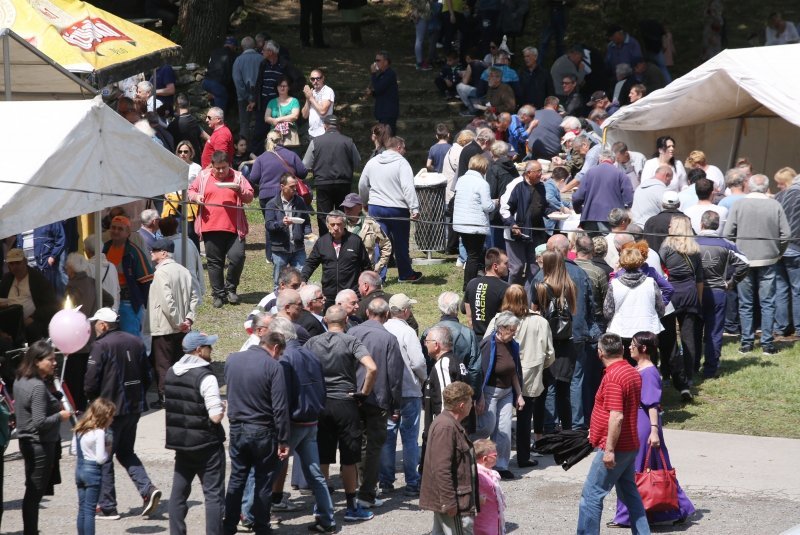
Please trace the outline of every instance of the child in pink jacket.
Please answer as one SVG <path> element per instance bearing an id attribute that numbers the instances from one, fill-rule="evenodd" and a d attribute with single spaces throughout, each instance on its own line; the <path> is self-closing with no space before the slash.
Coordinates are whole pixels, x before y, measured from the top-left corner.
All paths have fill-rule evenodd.
<path id="1" fill-rule="evenodd" d="M 479 439 L 474 442 L 475 455 L 477 460 L 480 511 L 476 517 L 474 525 L 474 535 L 502 535 L 506 533 L 505 529 L 504 512 L 506 507 L 504 494 L 499 484 L 500 476 L 493 468 L 496 464 L 497 454 L 495 443 L 489 439 Z"/>

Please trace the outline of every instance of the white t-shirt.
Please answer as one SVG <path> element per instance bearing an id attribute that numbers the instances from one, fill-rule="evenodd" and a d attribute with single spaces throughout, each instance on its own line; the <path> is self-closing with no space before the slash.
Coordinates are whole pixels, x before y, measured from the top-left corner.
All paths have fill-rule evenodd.
<path id="1" fill-rule="evenodd" d="M 770 27 L 765 28 L 765 45 L 769 46 L 772 45 L 779 45 L 798 42 L 800 39 L 800 35 L 793 22 L 785 21 L 785 28 L 782 34 L 778 34 L 776 30 Z"/>
<path id="2" fill-rule="evenodd" d="M 722 236 L 722 232 L 724 228 L 728 213 L 728 209 L 724 207 L 712 204 L 708 205 L 704 204 L 695 204 L 685 210 L 683 210 L 684 214 L 690 218 L 693 230 L 697 234 L 701 232 L 700 224 L 702 216 L 706 211 L 715 211 L 719 216 L 719 227 L 717 231 L 717 235 Z"/>
<path id="3" fill-rule="evenodd" d="M 106 447 L 106 434 L 104 429 L 94 429 L 83 434 L 80 441 L 81 451 L 84 460 L 96 462 L 98 464 L 104 464 L 109 458 Z M 77 435 L 73 435 L 70 450 L 71 455 L 77 456 Z"/>
<path id="4" fill-rule="evenodd" d="M 720 169 L 716 166 L 712 165 L 708 165 L 706 170 L 706 177 L 714 183 L 716 191 L 723 192 L 725 189 L 725 182 L 724 175 Z"/>
<path id="5" fill-rule="evenodd" d="M 324 116 L 320 116 L 316 109 L 312 106 L 309 106 L 309 135 L 312 137 L 316 137 L 323 134 L 325 131 L 323 123 L 324 117 L 333 114 L 333 110 L 335 97 L 334 91 L 328 86 L 326 85 L 321 88 L 319 92 L 312 91 L 313 98 L 319 103 L 325 100 L 330 100 L 330 105 L 327 112 Z"/>

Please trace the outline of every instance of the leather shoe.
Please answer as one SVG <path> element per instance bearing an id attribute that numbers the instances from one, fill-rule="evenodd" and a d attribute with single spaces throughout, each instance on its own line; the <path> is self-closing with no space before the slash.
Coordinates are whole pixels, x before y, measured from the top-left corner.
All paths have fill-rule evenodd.
<path id="1" fill-rule="evenodd" d="M 517 479 L 516 475 L 512 472 L 508 470 L 499 470 L 498 473 L 500 476 L 502 480 L 512 480 Z"/>
<path id="2" fill-rule="evenodd" d="M 535 467 L 539 465 L 539 463 L 537 460 L 533 460 L 523 461 L 518 460 L 517 463 L 518 467 L 521 468 Z"/>
<path id="3" fill-rule="evenodd" d="M 227 300 L 230 304 L 234 305 L 239 304 L 240 300 L 240 297 L 234 292 L 228 292 L 227 295 Z"/>
<path id="4" fill-rule="evenodd" d="M 213 304 L 212 304 L 214 308 L 222 308 L 224 304 L 224 302 L 222 298 L 216 297 L 213 300 Z"/>

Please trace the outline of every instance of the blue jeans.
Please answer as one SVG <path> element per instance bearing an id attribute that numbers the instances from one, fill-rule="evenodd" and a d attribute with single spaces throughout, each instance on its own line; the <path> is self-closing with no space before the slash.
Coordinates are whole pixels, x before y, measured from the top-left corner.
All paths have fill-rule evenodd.
<path id="1" fill-rule="evenodd" d="M 706 287 L 703 293 L 702 309 L 704 325 L 704 355 L 703 374 L 705 378 L 714 377 L 719 367 L 724 328 L 727 297 L 727 292 L 723 289 L 714 289 Z M 695 362 L 695 367 L 699 369 L 699 362 Z"/>
<path id="2" fill-rule="evenodd" d="M 213 105 L 220 108 L 224 111 L 226 110 L 228 102 L 228 91 L 224 84 L 206 77 L 201 83 L 201 87 L 207 92 L 213 95 L 214 104 Z"/>
<path id="3" fill-rule="evenodd" d="M 421 17 L 415 25 L 415 43 L 414 47 L 416 63 L 419 64 L 423 63 L 424 59 L 423 54 L 423 46 L 425 34 L 427 33 L 428 19 Z"/>
<path id="4" fill-rule="evenodd" d="M 102 475 L 101 465 L 93 461 L 89 461 L 79 458 L 76 465 L 75 476 L 79 502 L 79 506 L 77 520 L 77 533 L 80 535 L 95 535 L 95 522 L 96 508 L 98 501 L 101 487 Z"/>
<path id="5" fill-rule="evenodd" d="M 480 438 L 490 437 L 496 443 L 497 459 L 496 470 L 508 470 L 511 451 L 511 426 L 514 400 L 512 388 L 499 388 L 486 386 L 483 391 L 485 406 L 485 412 L 478 419 L 478 429 L 474 435 Z"/>
<path id="6" fill-rule="evenodd" d="M 392 243 L 393 255 L 395 259 L 398 271 L 399 280 L 408 279 L 414 274 L 409 253 L 410 221 L 410 214 L 409 210 L 404 208 L 388 207 L 369 205 L 369 215 L 375 218 Z M 405 218 L 401 220 L 395 219 L 380 219 L 383 218 Z"/>
<path id="7" fill-rule="evenodd" d="M 142 325 L 143 321 L 144 307 L 140 307 L 138 312 L 134 311 L 132 304 L 130 300 L 120 300 L 119 309 L 119 328 L 123 331 L 134 335 L 140 338 L 142 331 Z"/>
<path id="8" fill-rule="evenodd" d="M 761 307 L 761 347 L 771 347 L 773 342 L 773 334 L 775 307 L 775 293 L 776 265 L 750 267 L 746 277 L 738 284 L 739 308 L 742 329 L 741 340 L 742 345 L 750 345 L 754 344 L 755 330 L 753 309 L 756 290 Z"/>
<path id="9" fill-rule="evenodd" d="M 576 362 L 572 377 L 570 384 L 570 403 L 572 415 L 572 429 L 588 429 L 585 419 L 583 387 L 584 381 L 584 368 L 587 356 L 584 342 L 573 342 L 576 353 Z"/>
<path id="10" fill-rule="evenodd" d="M 306 260 L 306 253 L 304 247 L 301 248 L 292 253 L 271 251 L 272 252 L 274 287 L 278 289 L 278 280 L 280 272 L 286 265 L 290 265 L 298 270 L 302 270 Z"/>
<path id="11" fill-rule="evenodd" d="M 420 458 L 420 450 L 418 440 L 422 401 L 422 397 L 402 397 L 399 422 L 394 422 L 390 417 L 387 421 L 387 438 L 381 452 L 381 464 L 379 480 L 382 485 L 393 484 L 395 480 L 395 462 L 397 435 L 399 429 L 403 447 L 403 464 L 406 486 L 412 489 L 419 490 L 420 482 L 420 476 L 418 469 Z"/>
<path id="12" fill-rule="evenodd" d="M 242 501 L 246 479 L 252 467 L 255 472 L 254 477 L 255 481 L 254 498 L 252 512 L 254 519 L 254 530 L 257 535 L 270 533 L 269 521 L 271 501 L 271 484 L 278 466 L 277 445 L 273 430 L 261 425 L 238 422 L 231 422 L 229 432 L 229 454 L 231 469 L 225 501 L 224 533 L 233 535 L 240 520 Z"/>
<path id="13" fill-rule="evenodd" d="M 774 330 L 782 334 L 786 334 L 794 328 L 795 334 L 800 334 L 800 256 L 784 256 L 781 262 L 776 265 L 778 269 L 776 281 L 775 323 Z"/>
<path id="14" fill-rule="evenodd" d="M 621 452 L 616 452 L 615 457 L 616 464 L 614 468 L 608 470 L 603 463 L 603 450 L 597 450 L 585 482 L 580 500 L 577 534 L 600 534 L 603 501 L 613 487 L 616 488 L 617 496 L 628 508 L 630 515 L 630 526 L 633 534 L 648 535 L 650 531 L 644 507 L 634 479 L 634 467 L 637 451 Z"/>
<path id="15" fill-rule="evenodd" d="M 317 439 L 317 425 L 304 426 L 291 424 L 290 448 L 299 456 L 304 476 L 313 491 L 316 502 L 316 513 L 319 517 L 320 523 L 325 526 L 335 525 L 333 505 L 326 481 L 320 467 Z"/>
<path id="16" fill-rule="evenodd" d="M 141 461 L 134 451 L 137 430 L 140 417 L 139 413 L 115 416 L 110 429 L 113 433 L 112 454 L 116 459 L 126 470 L 130 478 L 136 487 L 140 496 L 146 497 L 153 488 L 152 483 Z M 115 489 L 115 477 L 113 460 L 109 459 L 102 467 L 102 487 L 99 502 L 100 508 L 105 512 L 111 512 L 116 511 L 117 505 Z"/>

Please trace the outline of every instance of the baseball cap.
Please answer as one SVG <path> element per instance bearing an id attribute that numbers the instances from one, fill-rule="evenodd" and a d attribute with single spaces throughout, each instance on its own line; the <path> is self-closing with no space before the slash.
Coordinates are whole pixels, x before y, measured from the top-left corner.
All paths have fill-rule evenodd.
<path id="1" fill-rule="evenodd" d="M 605 91 L 599 90 L 594 92 L 593 92 L 589 100 L 586 105 L 589 106 L 593 105 L 594 103 L 604 99 L 607 98 Z"/>
<path id="2" fill-rule="evenodd" d="M 115 223 L 126 226 L 129 230 L 131 226 L 131 224 L 130 220 L 128 217 L 119 215 L 114 217 L 111 221 L 112 224 Z"/>
<path id="3" fill-rule="evenodd" d="M 182 345 L 183 350 L 189 352 L 193 351 L 202 346 L 213 346 L 219 338 L 215 335 L 210 335 L 197 331 L 191 331 L 183 338 Z"/>
<path id="4" fill-rule="evenodd" d="M 357 205 L 363 205 L 363 201 L 359 195 L 355 193 L 350 193 L 346 195 L 343 201 L 340 205 L 340 207 L 347 208 L 351 208 Z"/>
<path id="5" fill-rule="evenodd" d="M 416 300 L 409 298 L 406 294 L 400 293 L 394 295 L 390 298 L 389 303 L 390 310 L 395 311 L 401 311 L 411 307 L 411 305 L 418 303 Z"/>
<path id="6" fill-rule="evenodd" d="M 662 203 L 663 207 L 676 208 L 680 206 L 680 201 L 679 197 L 677 193 L 673 191 L 665 191 L 662 196 Z"/>
<path id="7" fill-rule="evenodd" d="M 153 242 L 151 250 L 154 251 L 166 251 L 174 254 L 175 242 L 170 239 L 162 238 Z"/>
<path id="8" fill-rule="evenodd" d="M 338 126 L 338 118 L 334 115 L 328 115 L 323 119 L 323 123 L 327 125 Z"/>
<path id="9" fill-rule="evenodd" d="M 97 310 L 93 316 L 87 319 L 90 321 L 94 321 L 98 320 L 111 323 L 115 323 L 118 322 L 119 317 L 117 313 L 112 309 L 108 307 L 104 307 Z"/>
<path id="10" fill-rule="evenodd" d="M 5 257 L 5 263 L 14 262 L 25 261 L 26 259 L 25 255 L 22 249 L 17 248 L 13 248 L 8 251 Z"/>

